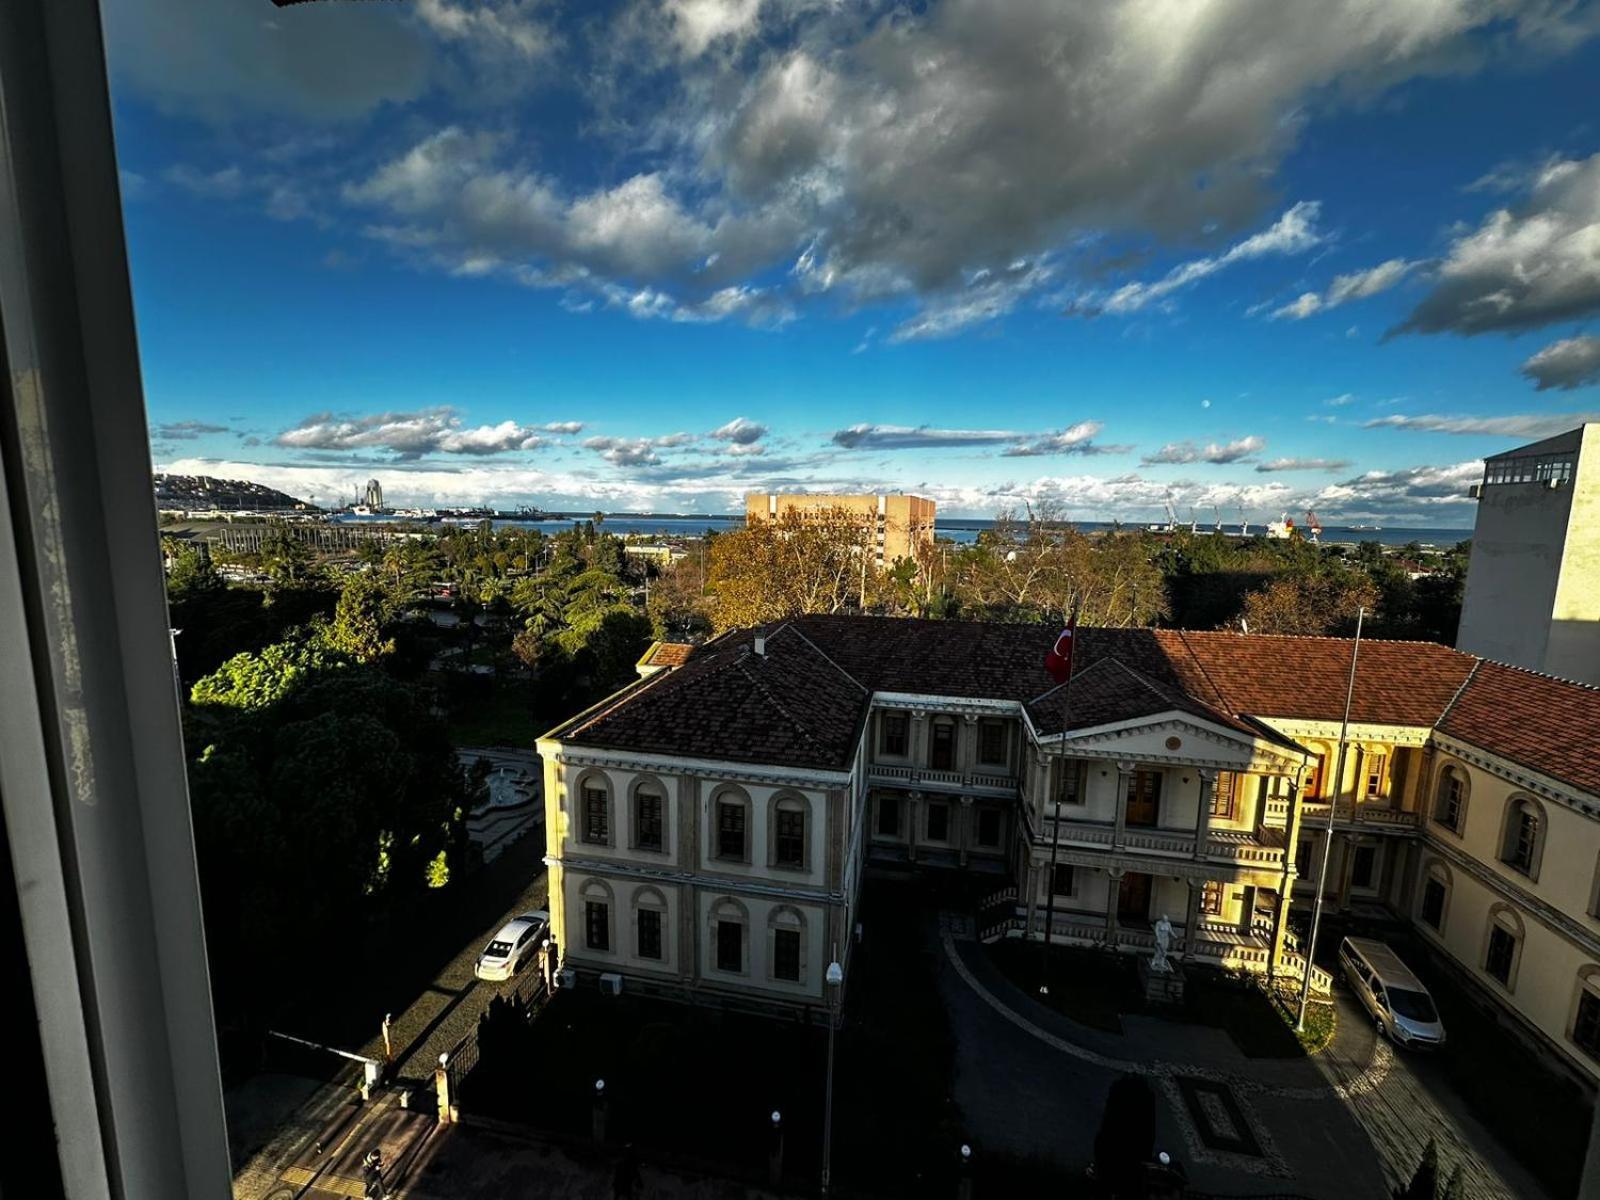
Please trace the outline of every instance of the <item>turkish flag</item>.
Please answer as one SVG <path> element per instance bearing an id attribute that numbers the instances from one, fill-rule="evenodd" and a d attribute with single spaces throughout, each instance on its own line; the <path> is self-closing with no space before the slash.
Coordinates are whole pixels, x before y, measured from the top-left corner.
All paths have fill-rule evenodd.
<path id="1" fill-rule="evenodd" d="M 1073 648 L 1079 611 L 1075 608 L 1066 627 L 1058 636 L 1052 648 L 1045 657 L 1045 668 L 1057 684 L 1065 684 L 1071 678 Z"/>

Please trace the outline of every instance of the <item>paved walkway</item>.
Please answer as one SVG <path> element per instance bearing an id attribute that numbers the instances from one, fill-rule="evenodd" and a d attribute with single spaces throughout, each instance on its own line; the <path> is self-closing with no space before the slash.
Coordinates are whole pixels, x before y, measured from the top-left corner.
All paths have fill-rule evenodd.
<path id="1" fill-rule="evenodd" d="M 1388 1196 L 1388 1186 L 1409 1177 L 1429 1137 L 1437 1137 L 1446 1171 L 1461 1160 L 1468 1198 L 1544 1197 L 1530 1178 L 1458 1104 L 1442 1103 L 1356 1012 L 1342 1006 L 1339 1032 L 1329 1049 L 1313 1059 L 1249 1059 L 1219 1030 L 1158 1019 L 1125 1016 L 1123 1035 L 1085 1028 L 1023 993 L 998 971 L 978 944 L 964 937 L 964 922 L 941 918 L 937 935 L 944 960 L 941 982 L 958 1040 L 957 1086 L 964 1111 L 981 1122 L 994 1112 L 987 1135 L 1013 1153 L 1048 1158 L 1067 1166 L 1087 1162 L 1109 1084 L 1122 1073 L 1146 1077 L 1166 1100 L 1157 1130 L 1162 1145 L 1177 1149 L 1197 1186 L 1243 1194 L 1270 1188 L 1320 1197 Z M 1202 1138 L 1181 1090 L 1197 1080 L 1225 1086 L 1260 1145 L 1259 1156 L 1217 1150 Z M 1041 1044 L 1057 1054 L 1046 1070 L 1039 1069 Z"/>

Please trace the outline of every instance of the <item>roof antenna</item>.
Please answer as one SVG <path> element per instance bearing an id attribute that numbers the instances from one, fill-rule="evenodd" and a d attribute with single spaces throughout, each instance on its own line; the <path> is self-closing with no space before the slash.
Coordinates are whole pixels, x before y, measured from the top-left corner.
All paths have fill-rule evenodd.
<path id="1" fill-rule="evenodd" d="M 765 657 L 766 653 L 766 637 L 764 633 L 756 633 L 754 640 L 754 653 L 759 656 Z"/>

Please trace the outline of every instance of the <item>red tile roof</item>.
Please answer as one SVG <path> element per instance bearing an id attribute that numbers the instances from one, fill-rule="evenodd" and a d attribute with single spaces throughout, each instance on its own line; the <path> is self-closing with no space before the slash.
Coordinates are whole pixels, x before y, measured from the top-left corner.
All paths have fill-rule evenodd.
<path id="1" fill-rule="evenodd" d="M 1600 795 L 1600 689 L 1483 659 L 1438 726 L 1440 732 L 1461 739 L 1531 769 Z"/>
<path id="2" fill-rule="evenodd" d="M 642 665 L 669 668 L 679 667 L 685 664 L 696 648 L 692 644 L 667 642 L 655 642 L 642 661 Z"/>
<path id="3" fill-rule="evenodd" d="M 1277 736 L 1259 726 L 1260 718 L 1340 720 L 1352 647 L 1349 639 L 1168 630 L 1080 628 L 1072 690 L 1064 696 L 1042 665 L 1057 632 L 1054 626 L 850 616 L 808 616 L 756 630 L 734 631 L 683 655 L 683 664 L 632 687 L 551 734 L 562 741 L 677 756 L 838 769 L 848 766 L 865 720 L 870 692 L 1022 702 L 1041 732 L 1052 733 L 1177 710 L 1260 736 Z M 1351 712 L 1354 722 L 1433 727 L 1584 789 L 1600 791 L 1600 690 L 1488 662 L 1434 643 L 1363 639 Z M 754 654 L 755 634 L 765 633 L 767 654 Z"/>

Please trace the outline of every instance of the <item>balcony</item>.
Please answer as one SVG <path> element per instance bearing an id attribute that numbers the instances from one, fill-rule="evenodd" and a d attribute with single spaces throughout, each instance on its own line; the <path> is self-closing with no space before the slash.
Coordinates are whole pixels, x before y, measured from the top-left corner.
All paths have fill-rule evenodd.
<path id="1" fill-rule="evenodd" d="M 1335 828 L 1364 828 L 1377 832 L 1385 831 L 1404 832 L 1418 828 L 1422 825 L 1423 814 L 1391 808 L 1387 801 L 1364 802 L 1352 804 L 1349 800 L 1342 800 L 1333 807 Z M 1326 800 L 1308 800 L 1302 805 L 1301 827 L 1326 825 L 1330 805 Z"/>
<path id="2" fill-rule="evenodd" d="M 1254 869 L 1281 869 L 1285 859 L 1285 839 L 1283 830 L 1266 827 L 1254 831 L 1217 828 L 1210 830 L 1202 861 L 1226 863 Z M 1163 857 L 1194 859 L 1194 831 L 1130 826 L 1125 829 L 1121 851 Z M 1060 826 L 1059 843 L 1062 847 L 1087 847 L 1112 850 L 1115 839 L 1115 826 L 1110 823 L 1063 819 Z M 1047 815 L 1035 844 L 1049 845 L 1054 835 Z"/>
<path id="3" fill-rule="evenodd" d="M 978 768 L 968 771 L 942 770 L 933 768 L 870 763 L 868 767 L 868 780 L 873 784 L 926 791 L 963 793 L 1015 800 L 1019 793 L 1017 777 L 1004 771 Z"/>

